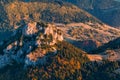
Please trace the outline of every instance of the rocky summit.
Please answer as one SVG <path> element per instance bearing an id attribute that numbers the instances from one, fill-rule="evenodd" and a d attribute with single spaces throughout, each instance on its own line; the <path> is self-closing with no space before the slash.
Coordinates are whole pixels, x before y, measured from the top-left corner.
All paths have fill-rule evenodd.
<path id="1" fill-rule="evenodd" d="M 2 67 L 6 65 L 11 64 L 12 61 L 14 60 L 18 62 L 19 63 L 24 63 L 26 65 L 36 65 L 38 63 L 44 64 L 46 60 L 47 56 L 44 55 L 48 53 L 48 52 L 52 52 L 53 54 L 56 53 L 57 50 L 56 49 L 54 46 L 58 41 L 63 41 L 63 37 L 62 32 L 58 29 L 56 28 L 54 24 L 45 24 L 36 22 L 33 22 L 29 23 L 23 26 L 20 27 L 23 27 L 14 31 L 14 35 L 13 35 L 10 37 L 11 39 L 8 39 L 4 41 L 2 41 L 0 47 L 4 47 L 3 46 L 5 47 L 0 49 L 2 49 L 1 51 L 3 55 L 0 56 L 0 65 L 1 63 L 0 67 Z M 34 49 L 35 51 L 37 47 L 40 50 L 36 52 L 36 50 L 34 53 Z M 12 37 L 13 38 L 15 39 L 13 41 Z M 53 47 L 50 47 L 51 46 Z M 46 48 L 47 47 L 49 48 Z M 48 49 L 50 50 L 47 50 Z"/>

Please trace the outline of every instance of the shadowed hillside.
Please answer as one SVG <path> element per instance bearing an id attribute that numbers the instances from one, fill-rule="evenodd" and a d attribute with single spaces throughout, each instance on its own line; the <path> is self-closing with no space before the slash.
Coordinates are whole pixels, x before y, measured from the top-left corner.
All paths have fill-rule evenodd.
<path id="1" fill-rule="evenodd" d="M 116 39 L 111 41 L 99 47 L 99 48 L 92 52 L 93 53 L 98 53 L 105 52 L 107 50 L 111 50 L 120 49 L 120 38 L 118 38 Z"/>

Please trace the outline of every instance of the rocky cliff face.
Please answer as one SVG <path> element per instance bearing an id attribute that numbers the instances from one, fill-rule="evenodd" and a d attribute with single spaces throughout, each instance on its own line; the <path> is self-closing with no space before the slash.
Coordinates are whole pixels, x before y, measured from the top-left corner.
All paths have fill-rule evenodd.
<path id="1" fill-rule="evenodd" d="M 21 27 L 20 29 L 16 30 L 13 36 L 10 37 L 12 38 L 7 40 L 1 41 L 0 49 L 1 48 L 2 55 L 0 55 L 0 62 L 1 66 L 0 67 L 2 67 L 6 65 L 11 63 L 12 60 L 14 60 L 19 63 L 24 63 L 26 65 L 36 65 L 38 63 L 44 64 L 47 58 L 46 54 L 50 52 L 51 53 L 56 53 L 57 49 L 53 46 L 59 41 L 63 41 L 63 37 L 62 33 L 59 29 L 58 30 L 54 24 L 46 24 L 34 22 L 30 23 L 28 23 L 28 24 Z"/>

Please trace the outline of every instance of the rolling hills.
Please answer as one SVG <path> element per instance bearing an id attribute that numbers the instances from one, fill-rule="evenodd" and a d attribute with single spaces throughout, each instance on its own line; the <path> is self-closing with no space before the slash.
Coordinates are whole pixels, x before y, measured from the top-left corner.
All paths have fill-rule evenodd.
<path id="1" fill-rule="evenodd" d="M 67 41 L 80 48 L 88 52 L 91 50 L 93 50 L 102 45 L 105 43 L 106 43 L 112 40 L 118 38 L 116 37 L 120 37 L 120 30 L 118 29 L 116 29 L 104 24 L 94 23 L 72 23 L 64 25 L 60 27 L 57 27 L 62 30 L 64 34 L 64 36 L 66 40 Z"/>

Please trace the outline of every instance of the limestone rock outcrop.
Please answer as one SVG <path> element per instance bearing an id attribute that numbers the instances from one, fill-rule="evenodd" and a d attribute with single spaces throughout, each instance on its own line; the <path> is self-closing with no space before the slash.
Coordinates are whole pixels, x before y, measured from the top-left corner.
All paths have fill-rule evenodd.
<path id="1" fill-rule="evenodd" d="M 45 64 L 45 63 L 47 56 L 45 55 L 49 53 L 47 52 L 52 52 L 53 54 L 57 52 L 57 49 L 55 47 L 51 47 L 53 46 L 59 41 L 63 41 L 63 36 L 61 30 L 57 29 L 57 27 L 53 24 L 47 24 L 35 22 L 31 22 L 33 23 L 29 23 L 23 26 L 18 30 L 14 31 L 17 33 L 10 39 L 12 39 L 14 40 L 9 40 L 9 39 L 2 42 L 5 44 L 2 44 L 1 42 L 1 46 L 4 46 L 4 49 L 2 49 L 3 51 L 3 55 L 0 56 L 0 62 L 3 59 L 7 60 L 6 61 L 1 63 L 5 65 L 2 65 L 1 67 L 12 63 L 9 61 L 14 60 L 19 63 L 24 63 L 26 65 L 35 65 L 39 63 L 40 64 Z M 4 55 L 8 55 L 9 56 L 8 58 Z M 9 60 L 6 64 L 6 62 L 9 58 Z M 4 43 L 7 42 L 7 44 Z"/>

